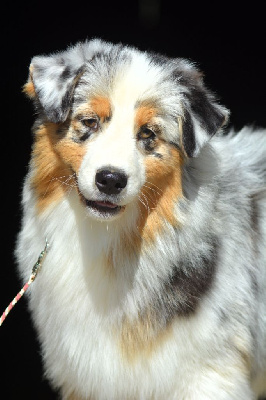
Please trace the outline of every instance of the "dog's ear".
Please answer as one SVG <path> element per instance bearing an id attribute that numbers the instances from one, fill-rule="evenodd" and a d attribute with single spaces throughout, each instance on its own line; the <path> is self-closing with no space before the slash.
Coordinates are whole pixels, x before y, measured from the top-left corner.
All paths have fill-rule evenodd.
<path id="1" fill-rule="evenodd" d="M 218 103 L 215 97 L 203 84 L 202 74 L 197 69 L 188 64 L 188 68 L 184 69 L 181 74 L 179 72 L 179 82 L 183 87 L 183 115 L 179 119 L 179 123 L 182 140 L 182 143 L 184 151 L 188 157 L 196 157 L 203 145 L 217 132 L 226 124 L 229 116 L 229 111 Z"/>
<path id="2" fill-rule="evenodd" d="M 76 84 L 84 70 L 83 60 L 77 58 L 74 63 L 71 57 L 71 51 L 67 51 L 61 53 L 49 56 L 38 56 L 33 58 L 30 66 L 30 70 L 28 82 L 24 86 L 24 91 L 28 96 L 34 100 L 37 110 L 42 110 L 49 121 L 57 123 L 65 121 L 68 115 L 70 109 L 73 92 Z"/>

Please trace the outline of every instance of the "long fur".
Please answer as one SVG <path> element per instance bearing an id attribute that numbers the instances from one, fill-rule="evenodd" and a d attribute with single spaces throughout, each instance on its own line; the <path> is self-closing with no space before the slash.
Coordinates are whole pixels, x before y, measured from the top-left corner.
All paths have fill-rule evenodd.
<path id="1" fill-rule="evenodd" d="M 92 400 L 172 400 L 255 400 L 266 393 L 266 132 L 245 127 L 238 133 L 223 134 L 222 129 L 228 118 L 228 112 L 204 85 L 202 75 L 192 63 L 182 59 L 170 59 L 161 55 L 142 52 L 130 47 L 92 40 L 52 55 L 33 57 L 25 92 L 34 102 L 38 116 L 34 126 L 34 141 L 31 160 L 23 191 L 23 221 L 17 244 L 16 252 L 21 278 L 27 279 L 32 264 L 48 239 L 50 248 L 42 268 L 29 293 L 29 306 L 41 346 L 45 374 L 55 389 L 60 391 L 62 399 Z"/>

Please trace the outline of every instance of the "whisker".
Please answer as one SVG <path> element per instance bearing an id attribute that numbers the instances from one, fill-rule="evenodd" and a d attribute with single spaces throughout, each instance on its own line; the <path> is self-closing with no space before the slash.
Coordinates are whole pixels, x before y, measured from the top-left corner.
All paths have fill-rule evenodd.
<path id="1" fill-rule="evenodd" d="M 162 193 L 162 191 L 160 192 L 157 190 L 153 188 L 146 184 L 144 184 L 142 190 L 146 189 L 145 193 L 148 195 L 149 193 L 149 198 L 150 198 L 152 202 L 153 200 L 153 204 L 156 204 L 160 197 L 161 197 Z"/>
<path id="2" fill-rule="evenodd" d="M 144 193 L 142 191 L 141 195 L 144 197 L 144 201 L 142 198 L 143 201 L 142 202 L 140 198 L 141 196 L 139 198 L 142 203 L 148 211 L 148 214 L 150 214 L 150 209 L 148 200 Z"/>
<path id="3" fill-rule="evenodd" d="M 153 194 L 155 194 L 159 196 L 161 195 L 161 193 L 147 185 L 148 184 L 145 184 L 142 186 L 146 188 L 150 190 L 149 191 L 153 192 Z"/>
<path id="4" fill-rule="evenodd" d="M 46 190 L 42 197 L 44 198 L 46 195 L 52 182 L 57 181 L 62 185 L 68 186 L 69 188 L 68 192 L 67 190 L 67 195 L 69 195 L 69 194 L 74 187 L 77 187 L 77 184 L 75 179 L 74 178 L 74 183 L 70 184 L 69 182 L 74 176 L 75 178 L 75 173 L 71 174 L 73 175 L 65 175 L 57 177 L 54 177 L 49 180 Z M 67 179 L 62 179 L 65 178 Z"/>
<path id="5" fill-rule="evenodd" d="M 158 189 L 159 193 L 163 193 L 163 190 L 153 183 L 149 181 L 147 181 L 144 183 L 154 186 L 156 189 L 157 192 Z M 152 188 L 151 188 L 149 189 L 154 190 L 156 190 Z"/>
<path id="6" fill-rule="evenodd" d="M 143 193 L 142 194 L 147 197 L 146 198 L 147 200 L 151 200 L 149 201 L 153 204 L 152 205 L 156 206 L 157 202 L 157 197 L 155 197 L 155 195 L 150 193 L 150 192 L 146 190 L 143 187 L 142 192 L 145 192 Z"/>
<path id="7" fill-rule="evenodd" d="M 138 200 L 142 203 L 145 209 L 147 209 L 147 205 L 146 204 L 141 198 L 141 196 L 138 196 Z"/>

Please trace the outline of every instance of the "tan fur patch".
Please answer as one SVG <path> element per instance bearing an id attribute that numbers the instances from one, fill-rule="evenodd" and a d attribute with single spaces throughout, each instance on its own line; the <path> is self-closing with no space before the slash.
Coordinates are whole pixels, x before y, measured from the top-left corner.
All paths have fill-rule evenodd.
<path id="1" fill-rule="evenodd" d="M 28 97 L 32 98 L 36 97 L 35 87 L 34 86 L 32 78 L 33 68 L 33 67 L 31 64 L 29 70 L 30 74 L 29 79 L 27 83 L 23 86 L 23 91 Z"/>
<path id="2" fill-rule="evenodd" d="M 36 94 L 33 82 L 30 79 L 30 81 L 26 83 L 23 87 L 23 91 L 28 97 L 32 98 L 36 97 Z"/>
<path id="3" fill-rule="evenodd" d="M 133 362 L 139 357 L 147 358 L 151 356 L 158 348 L 164 344 L 167 339 L 171 336 L 172 332 L 172 328 L 170 325 L 163 330 L 156 332 L 155 328 L 156 322 L 151 314 L 147 313 L 144 317 L 136 319 L 131 321 L 127 319 L 125 319 L 122 326 L 121 335 L 121 339 L 120 344 L 123 357 L 129 362 Z"/>
<path id="4" fill-rule="evenodd" d="M 106 258 L 106 262 L 107 272 L 110 273 L 110 272 L 113 273 L 114 271 L 114 252 L 112 247 L 107 254 Z"/>
<path id="5" fill-rule="evenodd" d="M 70 394 L 72 395 L 68 396 L 66 400 L 83 400 L 85 399 L 78 396 L 74 395 L 76 394 Z M 93 400 L 93 398 L 91 397 L 87 398 L 89 397 L 86 397 L 86 400 Z"/>
<path id="6" fill-rule="evenodd" d="M 182 188 L 182 176 L 181 167 L 183 163 L 181 152 L 174 148 L 170 148 L 168 157 L 166 153 L 161 160 L 154 157 L 147 157 L 145 162 L 146 164 L 146 181 L 141 191 L 140 200 L 140 211 L 139 230 L 143 239 L 149 242 L 153 240 L 156 233 L 160 233 L 163 227 L 164 221 L 168 222 L 174 226 L 178 223 L 174 215 L 174 204 L 176 203 L 177 199 L 183 197 Z"/>
<path id="7" fill-rule="evenodd" d="M 92 109 L 95 113 L 97 115 L 102 119 L 105 120 L 110 118 L 111 114 L 111 107 L 109 99 L 104 97 L 95 97 L 90 101 L 90 105 Z"/>
<path id="8" fill-rule="evenodd" d="M 156 115 L 157 111 L 153 106 L 141 106 L 136 110 L 135 121 L 136 127 L 138 128 L 149 123 Z"/>
<path id="9" fill-rule="evenodd" d="M 37 197 L 37 208 L 40 213 L 42 211 L 53 202 L 59 201 L 66 192 L 70 190 L 71 186 L 75 186 L 74 173 L 78 172 L 85 150 L 81 145 L 70 140 L 67 136 L 62 139 L 56 133 L 58 125 L 53 123 L 48 123 L 39 127 L 35 134 L 36 135 L 33 149 L 32 158 L 34 169 L 34 174 L 31 182 Z"/>
<path id="10" fill-rule="evenodd" d="M 238 352 L 239 353 L 241 362 L 240 363 L 240 367 L 242 364 L 242 368 L 247 371 L 251 371 L 252 368 L 251 351 L 250 352 L 251 345 L 244 335 L 243 336 L 239 335 L 235 335 L 233 338 L 233 343 Z"/>

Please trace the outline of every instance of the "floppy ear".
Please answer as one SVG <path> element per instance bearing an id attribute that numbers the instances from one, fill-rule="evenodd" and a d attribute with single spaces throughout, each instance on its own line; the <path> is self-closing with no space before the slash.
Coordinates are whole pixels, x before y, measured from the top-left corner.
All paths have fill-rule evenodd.
<path id="1" fill-rule="evenodd" d="M 184 98 L 183 111 L 183 116 L 179 119 L 179 123 L 182 140 L 183 149 L 188 157 L 196 157 L 203 145 L 217 132 L 226 124 L 229 116 L 229 111 L 224 107 L 218 104 L 213 94 L 207 90 L 203 83 L 202 74 L 193 67 L 191 67 L 183 71 L 182 77 L 178 82 L 185 86 L 183 94 Z"/>
<path id="2" fill-rule="evenodd" d="M 48 56 L 38 56 L 33 58 L 30 67 L 29 81 L 24 85 L 24 91 L 28 96 L 34 100 L 37 109 L 41 109 L 49 120 L 56 123 L 65 121 L 68 115 L 70 109 L 73 92 L 77 82 L 84 71 L 83 60 L 77 60 L 77 62 L 73 63 L 70 58 L 71 50 L 54 55 Z"/>

